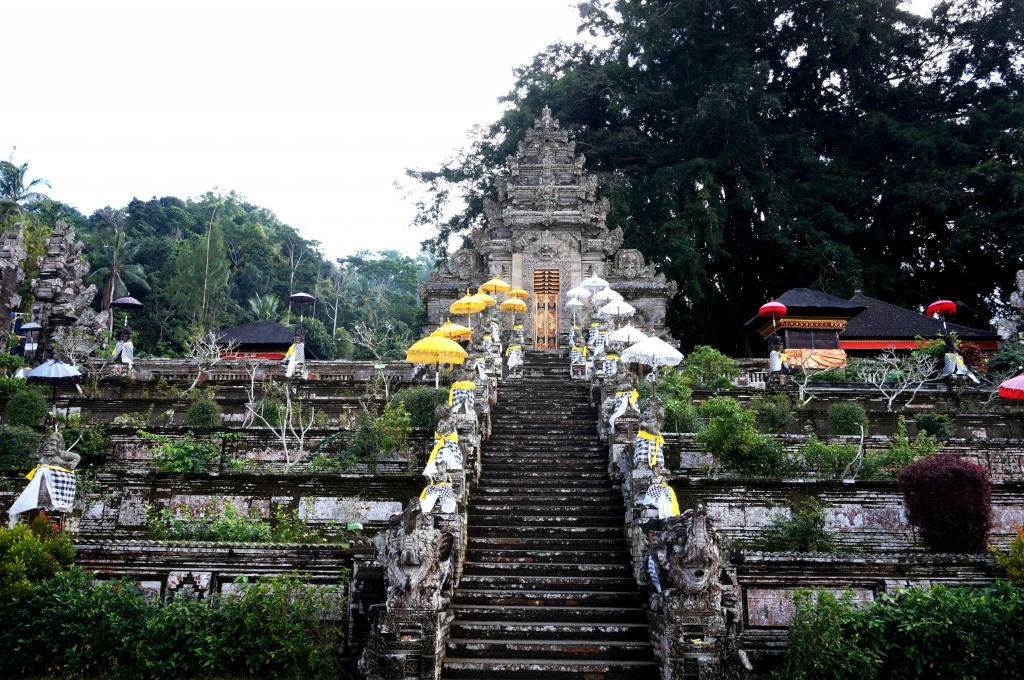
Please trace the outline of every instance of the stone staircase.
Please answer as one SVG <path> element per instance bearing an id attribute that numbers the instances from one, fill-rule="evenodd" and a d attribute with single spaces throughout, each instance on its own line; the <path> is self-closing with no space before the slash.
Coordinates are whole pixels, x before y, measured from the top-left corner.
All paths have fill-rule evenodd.
<path id="1" fill-rule="evenodd" d="M 483 451 L 483 474 L 470 499 L 467 554 L 462 579 L 452 604 L 454 615 L 443 673 L 443 678 L 588 678 L 594 680 L 657 677 L 658 671 L 623 532 L 624 503 L 607 476 L 607 451 L 596 435 L 596 409 L 589 406 L 586 384 L 568 379 L 568 359 L 564 352 L 529 352 L 525 380 L 502 382 L 499 404 L 492 412 L 493 432 Z"/>

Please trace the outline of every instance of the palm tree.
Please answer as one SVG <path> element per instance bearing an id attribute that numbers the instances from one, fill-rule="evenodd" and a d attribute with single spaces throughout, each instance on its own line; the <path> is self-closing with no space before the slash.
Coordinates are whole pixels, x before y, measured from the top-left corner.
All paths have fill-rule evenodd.
<path id="1" fill-rule="evenodd" d="M 277 321 L 281 318 L 281 313 L 279 309 L 279 299 L 277 295 L 270 293 L 261 297 L 257 292 L 254 298 L 248 299 L 248 306 L 257 321 Z"/>
<path id="2" fill-rule="evenodd" d="M 24 214 L 23 205 L 48 199 L 48 196 L 35 190 L 36 187 L 44 186 L 50 188 L 50 184 L 47 180 L 40 178 L 33 179 L 26 184 L 26 179 L 28 164 L 24 163 L 18 167 L 9 160 L 0 162 L 0 212 L 4 217 L 6 222 L 12 216 L 19 216 Z"/>
<path id="3" fill-rule="evenodd" d="M 113 300 L 129 294 L 125 281 L 150 291 L 143 266 L 133 262 L 140 244 L 130 244 L 124 231 L 115 228 L 112 241 L 102 246 L 99 264 L 102 265 L 91 273 L 90 279 L 104 282 L 104 291 L 102 301 L 102 308 L 107 309 Z"/>

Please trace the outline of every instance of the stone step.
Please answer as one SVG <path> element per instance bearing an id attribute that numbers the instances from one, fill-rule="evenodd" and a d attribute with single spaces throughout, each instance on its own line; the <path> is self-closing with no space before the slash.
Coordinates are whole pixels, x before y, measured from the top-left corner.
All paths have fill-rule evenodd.
<path id="1" fill-rule="evenodd" d="M 592 638 L 575 639 L 565 638 L 561 639 L 539 638 L 485 640 L 458 638 L 453 637 L 449 640 L 448 653 L 460 659 L 516 660 L 524 658 L 539 659 L 564 659 L 576 657 L 591 661 L 648 660 L 651 650 L 650 643 L 646 641 L 626 640 L 607 640 L 596 636 Z"/>
<path id="2" fill-rule="evenodd" d="M 572 608 L 579 606 L 604 607 L 625 607 L 636 606 L 639 600 L 637 591 L 581 591 L 562 589 L 540 589 L 525 591 L 516 591 L 501 589 L 460 589 L 452 602 L 459 605 L 483 604 L 505 606 L 558 607 Z"/>
<path id="3" fill-rule="evenodd" d="M 553 538 L 512 536 L 508 537 L 489 537 L 475 536 L 471 534 L 468 538 L 468 549 L 515 550 L 563 550 L 567 552 L 572 551 L 599 551 L 605 554 L 611 554 L 620 551 L 627 552 L 627 543 L 623 537 L 607 538 L 597 538 L 588 536 L 573 538 Z"/>
<path id="4" fill-rule="evenodd" d="M 471 678 L 477 680 L 495 678 L 529 678 L 539 680 L 581 679 L 608 680 L 633 680 L 656 677 L 659 669 L 655 662 L 634 660 L 603 661 L 543 659 L 467 659 L 453 656 L 445 660 L 443 677 L 447 679 Z"/>
<path id="5" fill-rule="evenodd" d="M 503 550 L 491 548 L 480 549 L 471 547 L 466 552 L 466 559 L 474 562 L 503 563 L 579 563 L 629 564 L 629 554 L 622 551 L 610 553 L 606 551 L 554 550 L 535 549 L 523 550 Z"/>
<path id="6" fill-rule="evenodd" d="M 590 575 L 534 575 L 528 576 L 507 574 L 503 575 L 487 574 L 464 574 L 460 580 L 459 589 L 499 591 L 505 592 L 518 591 L 523 592 L 556 589 L 567 592 L 629 592 L 636 589 L 635 581 L 631 578 L 623 577 L 602 577 Z"/>
<path id="7" fill-rule="evenodd" d="M 501 474 L 492 474 L 485 472 L 480 484 L 500 484 L 506 480 L 517 480 L 521 479 L 542 480 L 555 484 L 584 480 L 590 480 L 589 484 L 601 485 L 610 485 L 610 479 L 606 471 L 594 469 L 594 471 L 582 470 L 576 472 L 569 478 L 552 475 L 552 470 L 532 470 L 526 468 L 519 470 L 510 470 Z M 611 487 L 605 486 L 606 489 Z"/>
<path id="8" fill-rule="evenodd" d="M 518 531 L 528 527 L 560 528 L 566 526 L 594 528 L 622 527 L 624 513 L 620 511 L 617 515 L 601 516 L 563 516 L 516 514 L 509 516 L 502 513 L 491 515 L 482 515 L 474 514 L 471 509 L 469 514 L 471 527 L 482 529 L 486 528 Z"/>
<path id="9" fill-rule="evenodd" d="M 607 503 L 603 505 L 594 504 L 590 505 L 558 505 L 539 503 L 530 503 L 528 499 L 515 503 L 489 503 L 479 502 L 471 504 L 468 517 L 505 516 L 510 518 L 517 517 L 536 517 L 541 516 L 556 520 L 560 517 L 567 517 L 620 518 L 624 516 L 624 509 L 621 503 Z M 558 517 L 550 517 L 553 513 Z"/>
<path id="10" fill-rule="evenodd" d="M 524 524 L 517 526 L 511 526 L 506 523 L 483 523 L 475 522 L 470 524 L 469 529 L 470 535 L 488 538 L 511 537 L 537 537 L 549 539 L 568 539 L 586 537 L 607 539 L 623 537 L 622 520 L 617 523 L 606 524 L 602 526 L 593 526 L 573 524 Z"/>
<path id="11" fill-rule="evenodd" d="M 632 575 L 632 566 L 627 562 L 614 563 L 610 562 L 588 563 L 562 563 L 550 562 L 546 563 L 496 562 L 474 561 L 464 563 L 463 575 L 482 575 L 489 574 L 497 576 L 577 576 L 582 574 L 591 575 L 598 578 L 603 577 L 613 577 L 618 578 Z"/>
<path id="12" fill-rule="evenodd" d="M 621 495 L 607 492 L 590 494 L 574 493 L 555 493 L 546 490 L 545 492 L 527 491 L 514 495 L 506 494 L 479 494 L 475 491 L 470 503 L 475 507 L 483 507 L 484 505 L 518 503 L 526 502 L 537 505 L 562 505 L 571 503 L 575 505 L 592 505 L 596 506 L 617 505 L 622 510 L 623 504 Z"/>
<path id="13" fill-rule="evenodd" d="M 524 622 L 520 621 L 504 622 L 480 620 L 463 620 L 452 623 L 451 634 L 453 638 L 484 640 L 529 639 L 543 638 L 548 639 L 589 639 L 595 637 L 606 641 L 619 640 L 649 641 L 649 626 L 645 623 L 585 623 L 557 621 Z"/>
<path id="14" fill-rule="evenodd" d="M 595 606 L 545 606 L 482 604 L 457 602 L 451 605 L 451 609 L 455 614 L 455 622 L 466 620 L 489 621 L 508 624 L 522 622 L 535 624 L 541 621 L 558 623 L 563 622 L 575 623 L 602 624 L 646 623 L 646 617 L 643 610 L 639 607 Z"/>
<path id="15" fill-rule="evenodd" d="M 603 495 L 609 493 L 608 487 L 601 485 L 596 485 L 591 481 L 582 482 L 570 479 L 533 479 L 526 483 L 521 480 L 507 478 L 499 483 L 498 480 L 488 479 L 486 474 L 484 484 L 473 491 L 473 497 L 491 495 L 505 495 L 512 493 L 545 493 L 582 496 L 587 495 Z"/>

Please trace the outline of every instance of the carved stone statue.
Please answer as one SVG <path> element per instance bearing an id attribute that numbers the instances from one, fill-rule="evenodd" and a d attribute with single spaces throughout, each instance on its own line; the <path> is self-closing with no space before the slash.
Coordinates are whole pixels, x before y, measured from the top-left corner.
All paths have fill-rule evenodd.
<path id="1" fill-rule="evenodd" d="M 436 528 L 433 515 L 420 511 L 418 499 L 413 499 L 402 514 L 394 516 L 388 529 L 378 535 L 377 552 L 378 558 L 386 568 L 387 609 L 417 609 L 433 611 L 441 611 L 446 605 L 452 590 L 451 577 L 453 573 L 452 557 L 456 543 L 455 535 Z"/>
<path id="2" fill-rule="evenodd" d="M 65 440 L 59 431 L 53 431 L 47 438 L 42 445 L 39 452 L 39 465 L 53 465 L 65 468 L 69 470 L 74 470 L 80 462 L 81 456 L 78 454 L 67 450 Z"/>

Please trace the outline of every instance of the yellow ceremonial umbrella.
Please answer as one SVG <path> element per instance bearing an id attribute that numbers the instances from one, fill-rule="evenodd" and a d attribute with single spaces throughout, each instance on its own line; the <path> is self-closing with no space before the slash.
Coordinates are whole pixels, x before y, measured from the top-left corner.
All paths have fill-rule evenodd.
<path id="1" fill-rule="evenodd" d="M 506 293 L 506 298 L 516 298 L 526 300 L 529 296 L 528 291 L 518 287 L 510 289 Z"/>
<path id="2" fill-rule="evenodd" d="M 431 365 L 435 366 L 435 412 L 437 405 L 437 392 L 439 388 L 439 364 L 448 364 L 461 365 L 468 355 L 465 349 L 453 340 L 442 336 L 439 330 L 413 344 L 407 351 L 406 362 Z"/>
<path id="3" fill-rule="evenodd" d="M 449 320 L 445 320 L 447 321 L 434 332 L 441 336 L 458 341 L 459 340 L 468 341 L 472 339 L 472 330 L 467 327 L 460 324 L 454 324 Z"/>
<path id="4" fill-rule="evenodd" d="M 483 301 L 487 307 L 491 307 L 497 305 L 497 300 L 489 294 L 482 292 L 480 292 L 470 297 Z"/>
<path id="5" fill-rule="evenodd" d="M 518 312 L 526 313 L 528 308 L 525 302 L 517 298 L 511 298 L 503 301 L 499 306 L 500 311 L 512 312 L 512 324 L 515 325 L 515 313 Z"/>
<path id="6" fill-rule="evenodd" d="M 490 293 L 506 292 L 511 288 L 510 284 L 502 280 L 495 275 L 492 279 L 481 285 L 479 289 L 481 292 Z"/>
<path id="7" fill-rule="evenodd" d="M 452 303 L 449 309 L 450 313 L 455 314 L 466 314 L 469 318 L 469 328 L 472 329 L 471 314 L 479 312 L 486 308 L 486 302 L 469 295 L 467 290 L 467 295 Z"/>

